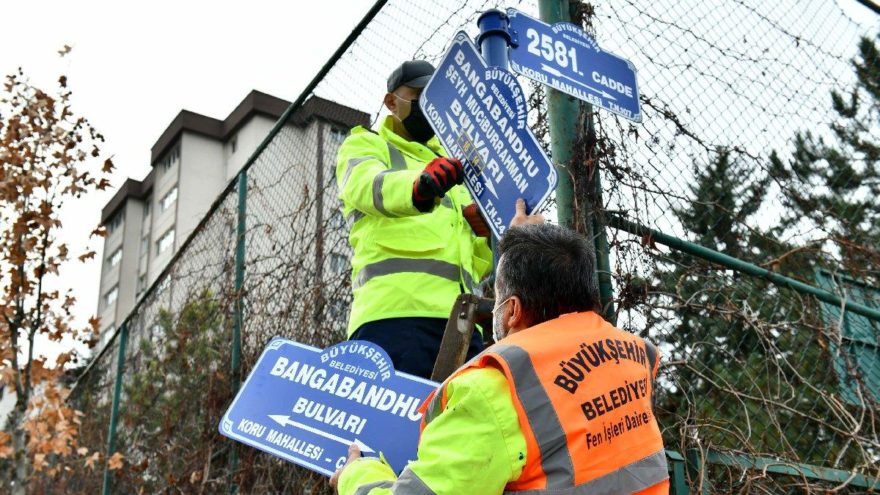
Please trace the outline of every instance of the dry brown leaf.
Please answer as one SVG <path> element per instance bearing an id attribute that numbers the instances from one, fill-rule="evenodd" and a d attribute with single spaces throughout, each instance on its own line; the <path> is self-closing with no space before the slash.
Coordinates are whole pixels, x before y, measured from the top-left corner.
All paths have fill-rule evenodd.
<path id="1" fill-rule="evenodd" d="M 103 226 L 99 226 L 91 232 L 89 236 L 90 238 L 95 236 L 102 237 L 106 237 L 107 235 L 107 231 L 105 227 Z"/>
<path id="2" fill-rule="evenodd" d="M 117 470 L 122 468 L 124 463 L 124 456 L 120 452 L 116 452 L 109 458 L 108 463 L 108 468 L 111 470 Z"/>
<path id="3" fill-rule="evenodd" d="M 39 453 L 34 455 L 33 466 L 34 471 L 40 472 L 42 469 L 46 464 L 45 459 L 47 454 Z"/>
<path id="4" fill-rule="evenodd" d="M 191 484 L 195 484 L 201 481 L 202 477 L 202 471 L 198 470 L 191 472 L 190 480 L 189 480 Z"/>
<path id="5" fill-rule="evenodd" d="M 85 460 L 85 466 L 89 468 L 90 469 L 94 469 L 95 467 L 95 463 L 99 461 L 101 456 L 100 452 L 95 452 Z"/>

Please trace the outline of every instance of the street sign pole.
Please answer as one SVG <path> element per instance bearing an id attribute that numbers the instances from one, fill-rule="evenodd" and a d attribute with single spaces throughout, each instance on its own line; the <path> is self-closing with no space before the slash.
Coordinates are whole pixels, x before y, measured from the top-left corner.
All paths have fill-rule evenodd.
<path id="1" fill-rule="evenodd" d="M 558 173 L 556 193 L 558 223 L 566 227 L 573 228 L 574 217 L 573 204 L 574 199 L 572 158 L 577 136 L 578 123 L 581 105 L 586 105 L 583 109 L 587 116 L 587 132 L 593 131 L 592 106 L 553 88 L 546 87 L 549 126 L 551 141 L 551 151 Z M 588 210 L 589 202 L 583 202 L 581 206 L 587 218 L 583 225 L 594 244 L 602 312 L 607 320 L 616 323 L 616 316 L 614 310 L 608 244 L 603 225 L 597 221 L 595 213 Z M 551 24 L 562 22 L 571 22 L 570 5 L 568 0 L 539 0 L 539 13 L 541 20 Z M 601 190 L 600 173 L 595 173 L 593 178 L 597 204 L 601 204 Z"/>
<path id="2" fill-rule="evenodd" d="M 578 117 L 580 104 L 577 99 L 553 88 L 546 87 L 548 114 L 552 157 L 558 172 L 558 179 L 556 191 L 557 215 L 559 224 L 568 228 L 573 228 L 574 215 L 573 210 L 573 186 L 571 162 L 578 124 Z M 570 22 L 569 0 L 539 0 L 539 7 L 540 19 L 548 23 L 565 22 Z"/>
<path id="3" fill-rule="evenodd" d="M 480 16 L 477 22 L 480 29 L 480 34 L 477 40 L 483 57 L 488 66 L 496 66 L 508 71 L 508 47 L 511 40 L 508 30 L 508 18 L 505 12 L 497 9 L 491 9 Z M 492 272 L 486 284 L 490 286 L 494 283 L 498 263 L 497 246 L 498 242 L 493 235 L 490 235 L 490 247 L 492 252 L 493 262 Z M 495 296 L 493 287 L 493 297 Z"/>

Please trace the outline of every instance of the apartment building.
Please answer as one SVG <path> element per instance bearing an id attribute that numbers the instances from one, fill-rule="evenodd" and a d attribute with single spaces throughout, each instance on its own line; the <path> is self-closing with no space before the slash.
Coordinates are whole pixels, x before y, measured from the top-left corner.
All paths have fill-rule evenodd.
<path id="1" fill-rule="evenodd" d="M 195 229 L 217 197 L 236 175 L 291 102 L 253 90 L 225 119 L 220 120 L 183 110 L 162 133 L 151 149 L 151 170 L 143 180 L 128 179 L 102 210 L 101 221 L 109 234 L 105 237 L 97 313 L 101 320 L 101 345 L 109 339 L 118 322 L 124 320 L 144 293 L 164 270 L 174 254 Z M 336 148 L 352 126 L 368 124 L 368 114 L 313 96 L 290 119 L 286 130 L 296 139 L 311 140 L 316 133 L 323 135 L 317 142 L 322 144 L 318 155 L 335 156 Z M 321 181 L 335 174 L 335 159 L 321 162 L 313 180 Z M 319 217 L 339 215 L 337 202 L 327 198 L 316 213 Z M 336 264 L 348 261 L 338 259 L 341 255 L 337 253 L 334 258 Z M 291 167 L 302 167 L 303 163 L 291 163 Z"/>

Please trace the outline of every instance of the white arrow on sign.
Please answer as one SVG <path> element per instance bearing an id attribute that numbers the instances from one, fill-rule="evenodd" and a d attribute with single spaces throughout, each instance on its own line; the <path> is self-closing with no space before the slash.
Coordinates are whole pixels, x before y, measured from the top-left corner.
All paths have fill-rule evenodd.
<path id="1" fill-rule="evenodd" d="M 289 415 L 269 415 L 270 418 L 282 426 L 294 426 L 348 446 L 356 443 L 362 452 L 369 453 L 374 453 L 375 451 L 364 443 L 357 439 L 351 441 L 340 437 L 292 420 L 291 420 Z"/>
<path id="2" fill-rule="evenodd" d="M 568 79 L 590 90 L 599 94 L 608 99 L 613 100 L 617 100 L 613 95 L 608 93 L 603 90 L 597 89 L 585 84 L 579 80 L 575 79 L 563 74 L 558 70 L 554 68 L 542 63 L 541 65 L 543 70 L 557 77 L 560 77 Z"/>
<path id="3" fill-rule="evenodd" d="M 455 134 L 458 135 L 458 126 L 453 118 L 448 112 L 444 112 L 445 115 L 450 126 Z"/>

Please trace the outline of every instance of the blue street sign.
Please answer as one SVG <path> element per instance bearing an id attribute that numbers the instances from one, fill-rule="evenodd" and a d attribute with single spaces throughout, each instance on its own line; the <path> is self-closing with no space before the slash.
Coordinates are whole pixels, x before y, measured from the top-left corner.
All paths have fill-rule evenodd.
<path id="1" fill-rule="evenodd" d="M 512 39 L 509 62 L 512 70 L 529 78 L 636 122 L 642 122 L 636 74 L 636 70 L 631 62 L 601 49 L 592 37 L 576 25 L 569 23 L 559 23 L 550 25 L 514 9 L 507 9 L 510 22 L 509 30 Z"/>
<path id="2" fill-rule="evenodd" d="M 496 238 L 502 237 L 515 214 L 515 203 L 518 198 L 525 199 L 528 213 L 538 208 L 548 197 L 555 186 L 557 178 L 556 171 L 528 126 L 526 97 L 515 76 L 506 70 L 488 67 L 465 32 L 459 32 L 421 95 L 421 106 L 436 134 L 450 155 L 462 160 L 466 176 L 465 183 Z"/>
<path id="3" fill-rule="evenodd" d="M 380 451 L 398 474 L 416 456 L 421 416 L 418 409 L 423 401 L 439 384 L 395 371 L 388 355 L 380 347 L 365 341 L 346 341 L 322 350 L 281 338 L 275 338 L 266 347 L 249 376 L 222 419 L 219 428 L 223 435 L 328 476 L 345 463 L 349 446 L 356 442 L 365 456 L 377 456 Z"/>

